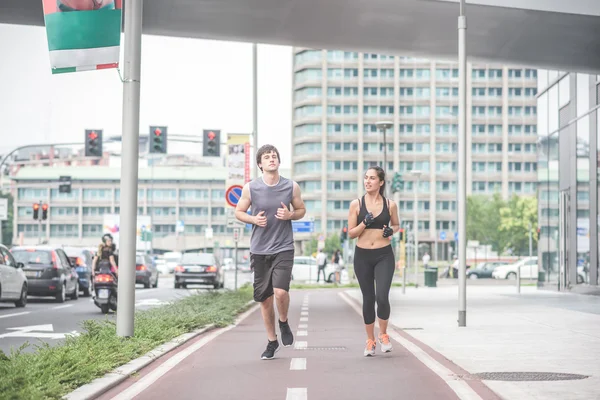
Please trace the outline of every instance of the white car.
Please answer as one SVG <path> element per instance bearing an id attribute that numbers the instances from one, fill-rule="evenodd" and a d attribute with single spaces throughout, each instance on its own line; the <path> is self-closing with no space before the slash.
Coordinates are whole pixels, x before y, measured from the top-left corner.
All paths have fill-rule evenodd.
<path id="1" fill-rule="evenodd" d="M 538 276 L 538 257 L 525 257 L 515 263 L 496 267 L 491 276 L 495 279 L 509 279 L 513 280 L 517 278 L 517 269 L 520 268 L 520 275 L 522 279 L 533 279 L 537 280 Z"/>
<path id="2" fill-rule="evenodd" d="M 6 246 L 0 244 L 0 302 L 14 302 L 17 307 L 25 307 L 27 303 L 28 284 L 27 279 L 23 270 L 24 264 L 16 262 L 16 261 Z"/>
<path id="3" fill-rule="evenodd" d="M 292 278 L 294 281 L 315 282 L 317 281 L 318 269 L 316 258 L 308 256 L 298 256 L 294 258 L 294 263 L 292 273 Z M 325 274 L 325 282 L 333 282 L 335 279 L 335 266 L 331 264 L 328 259 L 328 262 L 324 270 Z M 321 280 L 323 277 L 321 274 Z"/>

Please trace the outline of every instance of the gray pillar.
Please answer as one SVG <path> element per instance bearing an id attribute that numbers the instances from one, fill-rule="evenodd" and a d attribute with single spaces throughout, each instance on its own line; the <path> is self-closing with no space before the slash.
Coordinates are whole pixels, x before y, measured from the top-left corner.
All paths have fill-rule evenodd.
<path id="1" fill-rule="evenodd" d="M 142 19 L 143 0 L 128 0 L 124 6 L 125 17 L 124 21 L 125 43 L 123 69 L 124 74 L 123 91 L 122 149 L 120 219 L 119 272 L 118 295 L 117 336 L 133 337 L 134 331 L 136 239 L 138 171 L 139 137 L 140 82 L 141 62 Z"/>

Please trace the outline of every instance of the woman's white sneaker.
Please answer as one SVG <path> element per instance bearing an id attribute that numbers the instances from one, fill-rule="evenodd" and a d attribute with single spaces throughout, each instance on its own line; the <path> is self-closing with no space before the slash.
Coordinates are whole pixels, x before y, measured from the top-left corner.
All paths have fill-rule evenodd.
<path id="1" fill-rule="evenodd" d="M 385 334 L 380 334 L 378 339 L 380 344 L 381 350 L 384 353 L 391 352 L 393 348 L 392 344 L 390 340 L 389 335 Z"/>
<path id="2" fill-rule="evenodd" d="M 375 341 L 368 339 L 366 345 L 364 352 L 364 356 L 366 357 L 369 356 L 373 356 L 375 355 L 376 343 Z"/>

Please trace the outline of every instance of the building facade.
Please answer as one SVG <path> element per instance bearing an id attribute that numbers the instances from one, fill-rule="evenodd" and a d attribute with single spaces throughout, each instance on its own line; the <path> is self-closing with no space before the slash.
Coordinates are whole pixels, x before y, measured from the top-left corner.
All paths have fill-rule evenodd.
<path id="1" fill-rule="evenodd" d="M 405 185 L 398 198 L 401 220 L 413 222 L 414 206 L 418 211 L 419 241 L 425 245 L 421 252 L 434 244 L 440 257 L 448 257 L 448 244 L 453 241 L 456 229 L 458 102 L 458 64 L 405 57 L 351 52 L 295 48 L 293 54 L 293 121 L 292 162 L 293 176 L 303 189 L 308 215 L 314 217 L 316 232 L 339 232 L 347 222 L 349 203 L 363 193 L 363 172 L 372 164 L 383 165 L 390 180 L 394 172 L 401 172 Z M 537 70 L 522 67 L 469 64 L 467 87 L 467 193 L 489 195 L 500 192 L 505 199 L 514 194 L 535 196 L 537 184 L 536 145 L 537 141 L 536 116 Z M 384 137 L 374 124 L 378 121 L 389 121 L 394 124 Z M 417 191 L 417 205 L 414 201 L 415 187 Z M 421 171 L 420 177 L 411 172 Z"/>
<path id="2" fill-rule="evenodd" d="M 538 131 L 539 135 L 538 156 L 539 241 L 538 250 L 539 269 L 545 272 L 545 280 L 548 285 L 564 290 L 575 289 L 598 285 L 598 231 L 599 217 L 598 196 L 600 128 L 600 114 L 598 110 L 600 102 L 600 75 L 592 75 L 540 70 L 538 77 Z"/>

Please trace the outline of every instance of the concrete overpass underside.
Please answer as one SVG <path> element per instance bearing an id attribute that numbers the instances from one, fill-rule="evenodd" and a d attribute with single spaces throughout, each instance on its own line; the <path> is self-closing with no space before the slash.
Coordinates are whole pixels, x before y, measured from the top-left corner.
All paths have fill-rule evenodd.
<path id="1" fill-rule="evenodd" d="M 453 60 L 457 58 L 457 32 L 458 0 L 167 0 L 145 0 L 143 30 L 145 34 L 285 45 L 303 47 L 335 49 Z M 470 61 L 508 64 L 600 74 L 600 7 L 595 0 L 572 0 L 566 1 L 546 0 L 467 0 L 467 53 Z M 0 5 L 0 23 L 44 26 L 42 0 L 1 0 Z"/>

